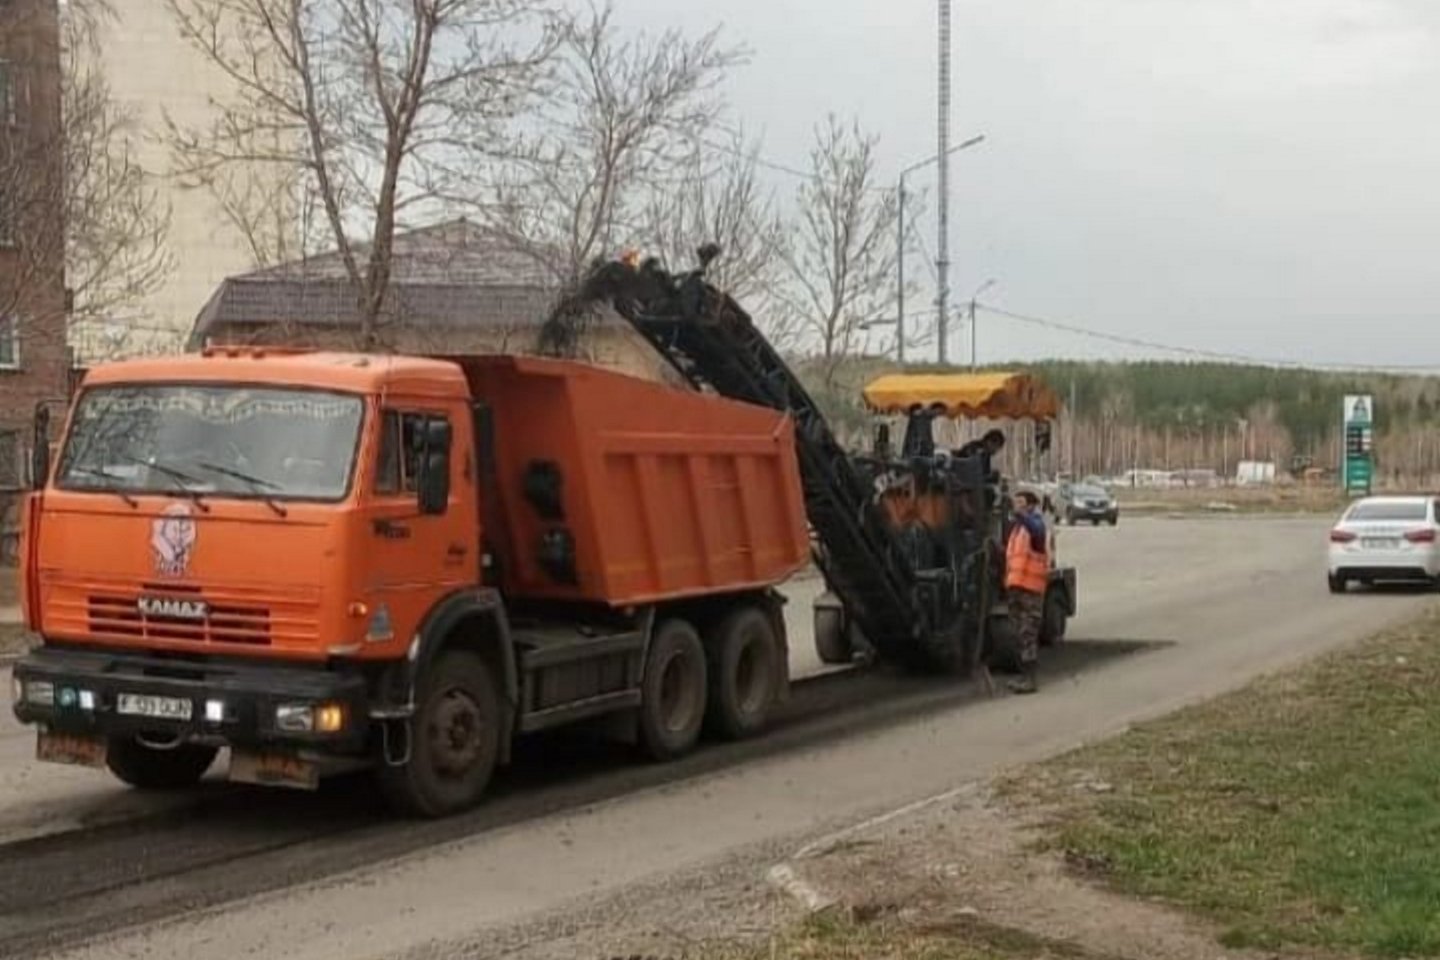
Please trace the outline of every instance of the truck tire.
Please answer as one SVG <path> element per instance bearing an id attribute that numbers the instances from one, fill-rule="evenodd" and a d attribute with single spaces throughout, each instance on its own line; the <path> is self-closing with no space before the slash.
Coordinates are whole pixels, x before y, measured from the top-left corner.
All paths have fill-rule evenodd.
<path id="1" fill-rule="evenodd" d="M 684 620 L 673 619 L 661 622 L 651 638 L 645 664 L 639 722 L 641 746 L 650 758 L 659 761 L 675 759 L 689 752 L 697 742 L 706 714 L 707 688 L 706 658 L 703 644 L 694 627 Z"/>
<path id="2" fill-rule="evenodd" d="M 408 761 L 396 766 L 381 759 L 378 780 L 385 797 L 399 813 L 421 817 L 441 817 L 475 805 L 483 794 L 493 774 L 499 756 L 502 721 L 496 687 L 489 668 L 481 657 L 468 651 L 454 650 L 441 653 L 424 673 L 417 692 L 415 712 L 410 721 Z"/>
<path id="3" fill-rule="evenodd" d="M 141 790 L 178 790 L 191 787 L 198 783 L 217 757 L 218 748 L 184 743 L 169 749 L 151 747 L 133 737 L 114 737 L 108 742 L 106 762 L 111 772 L 124 783 Z"/>
<path id="4" fill-rule="evenodd" d="M 846 665 L 853 662 L 855 653 L 849 632 L 846 628 L 843 609 L 837 605 L 833 607 L 827 606 L 821 607 L 817 606 L 814 611 L 814 644 L 817 655 L 821 662 L 828 665 Z"/>
<path id="5" fill-rule="evenodd" d="M 737 740 L 756 735 L 766 727 L 783 681 L 782 650 L 771 619 L 763 609 L 746 605 L 730 613 L 710 635 L 707 646 L 709 687 L 706 719 L 710 729 L 724 739 Z"/>

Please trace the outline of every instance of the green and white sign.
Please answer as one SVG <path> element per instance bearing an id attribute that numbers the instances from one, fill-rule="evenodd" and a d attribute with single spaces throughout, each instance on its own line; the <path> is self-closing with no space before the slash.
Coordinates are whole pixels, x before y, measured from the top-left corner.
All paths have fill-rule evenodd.
<path id="1" fill-rule="evenodd" d="M 1348 395 L 1344 398 L 1343 429 L 1345 444 L 1343 457 L 1342 476 L 1346 493 L 1352 496 L 1365 496 L 1371 492 L 1374 472 L 1373 446 L 1374 398 L 1369 395 Z"/>

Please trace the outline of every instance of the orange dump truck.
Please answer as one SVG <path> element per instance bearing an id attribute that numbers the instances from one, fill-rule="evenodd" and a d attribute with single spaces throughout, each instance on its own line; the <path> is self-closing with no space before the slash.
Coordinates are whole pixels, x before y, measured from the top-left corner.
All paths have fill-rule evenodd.
<path id="1" fill-rule="evenodd" d="M 16 716 L 37 726 L 40 759 L 103 766 L 139 788 L 173 788 L 196 782 L 226 746 L 233 780 L 312 787 L 328 772 L 369 765 L 397 808 L 437 816 L 474 803 L 519 734 L 601 718 L 626 730 L 656 759 L 683 755 L 706 727 L 724 738 L 758 733 L 788 687 L 787 648 L 776 585 L 808 563 L 809 541 L 792 421 L 785 412 L 644 382 L 576 363 L 511 357 L 422 358 L 223 350 L 195 356 L 117 363 L 93 370 L 73 403 L 53 466 L 47 437 L 37 437 L 39 487 L 27 502 L 23 540 L 23 602 L 28 625 L 44 643 L 14 667 Z"/>

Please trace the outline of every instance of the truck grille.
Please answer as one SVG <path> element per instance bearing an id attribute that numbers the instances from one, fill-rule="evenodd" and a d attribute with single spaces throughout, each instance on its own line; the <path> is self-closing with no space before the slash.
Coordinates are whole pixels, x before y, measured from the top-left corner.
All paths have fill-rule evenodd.
<path id="1" fill-rule="evenodd" d="M 274 647 L 281 649 L 309 649 L 320 642 L 321 595 L 319 589 L 239 585 L 196 586 L 170 583 L 102 582 L 55 577 L 44 582 L 46 631 L 60 637 L 140 645 L 148 642 L 236 648 Z"/>
<path id="2" fill-rule="evenodd" d="M 189 641 L 200 643 L 227 643 L 265 646 L 272 642 L 269 609 L 263 606 L 230 605 L 210 602 L 204 618 L 192 619 L 143 613 L 140 608 L 140 594 L 122 595 L 92 595 L 88 599 L 87 611 L 90 631 L 97 636 L 112 636 L 143 640 L 155 639 Z M 162 595 L 201 598 L 199 591 L 178 591 L 171 587 Z"/>

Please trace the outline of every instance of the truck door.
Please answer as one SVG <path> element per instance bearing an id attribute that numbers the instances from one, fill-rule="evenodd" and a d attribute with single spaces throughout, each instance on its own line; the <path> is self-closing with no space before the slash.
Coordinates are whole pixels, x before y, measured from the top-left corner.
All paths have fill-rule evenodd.
<path id="1" fill-rule="evenodd" d="M 372 472 L 365 565 L 371 572 L 372 630 L 412 631 L 437 599 L 458 586 L 475 584 L 476 573 L 473 471 L 468 468 L 469 452 L 468 435 L 449 410 L 391 398 L 381 405 L 377 461 Z M 420 439 L 431 423 L 438 420 L 451 424 L 449 501 L 442 512 L 427 514 L 421 511 L 418 484 Z M 391 638 L 383 636 L 370 636 L 373 642 Z"/>

